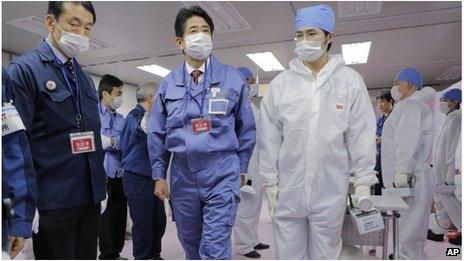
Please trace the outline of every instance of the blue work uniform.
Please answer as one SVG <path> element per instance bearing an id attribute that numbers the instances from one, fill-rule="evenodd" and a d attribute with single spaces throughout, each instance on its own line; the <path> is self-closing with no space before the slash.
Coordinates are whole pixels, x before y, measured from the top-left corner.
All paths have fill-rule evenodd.
<path id="1" fill-rule="evenodd" d="M 120 139 L 121 133 L 124 123 L 124 117 L 120 114 L 115 111 L 108 108 L 100 102 L 99 104 L 99 109 L 101 125 L 101 134 L 115 140 L 115 145 L 110 147 L 104 148 L 104 166 L 106 174 L 109 178 L 118 178 L 122 177 L 123 172 L 121 166 L 121 162 Z"/>
<path id="2" fill-rule="evenodd" d="M 28 142 L 24 128 L 7 134 L 7 132 L 11 126 L 7 123 L 3 117 L 7 114 L 14 113 L 14 107 L 7 104 L 11 99 L 10 79 L 6 70 L 2 68 L 2 129 L 3 133 L 2 138 L 2 233 L 2 250 L 5 251 L 9 236 L 29 238 L 32 233 L 32 223 L 34 216 L 36 206 L 37 194 L 37 187 L 32 159 Z M 5 204 L 4 200 L 9 198 L 12 204 Z M 12 210 L 15 212 L 8 212 Z"/>
<path id="3" fill-rule="evenodd" d="M 102 214 L 100 218 L 99 229 L 99 246 L 100 252 L 99 259 L 117 259 L 124 246 L 125 240 L 125 235 L 127 220 L 127 202 L 124 194 L 122 180 L 123 171 L 121 167 L 120 137 L 124 122 L 123 116 L 112 109 L 107 107 L 100 102 L 98 106 L 101 124 L 101 135 L 105 136 L 114 140 L 114 145 L 103 148 L 104 152 L 104 166 L 107 177 L 107 193 L 108 197 L 106 210 Z"/>
<path id="4" fill-rule="evenodd" d="M 381 195 L 381 191 L 383 187 L 383 180 L 381 172 L 381 153 L 380 155 L 381 149 L 381 144 L 376 144 L 377 151 L 376 158 L 376 164 L 375 169 L 378 173 L 376 175 L 379 181 L 379 182 L 373 185 L 374 189 L 374 195 Z M 377 119 L 376 126 L 376 136 L 381 138 L 382 134 L 383 126 L 388 117 L 383 114 Z"/>
<path id="5" fill-rule="evenodd" d="M 13 61 L 8 68 L 11 79 L 15 97 L 14 103 L 24 123 L 30 146 L 37 178 L 38 192 L 38 211 L 68 209 L 93 204 L 97 204 L 105 198 L 105 187 L 106 179 L 103 164 L 103 154 L 100 133 L 100 121 L 98 111 L 98 99 L 95 92 L 95 86 L 89 75 L 83 71 L 77 61 L 73 61 L 74 71 L 69 71 L 55 55 L 47 42 L 43 40 L 38 43 L 37 48 L 20 56 Z M 94 131 L 95 152 L 73 154 L 71 149 L 70 134 L 88 131 Z"/>
<path id="6" fill-rule="evenodd" d="M 239 199 L 240 173 L 247 173 L 249 161 L 255 144 L 256 130 L 252 111 L 246 93 L 245 82 L 236 68 L 219 62 L 212 54 L 205 66 L 204 80 L 196 85 L 187 71 L 185 62 L 165 77 L 160 86 L 148 125 L 148 147 L 152 170 L 153 180 L 165 179 L 171 154 L 173 154 L 170 180 L 171 200 L 179 238 L 186 254 L 186 259 L 231 259 L 231 230 L 235 221 L 237 206 Z M 199 119 L 210 119 L 211 130 L 199 133 L 193 131 L 192 123 Z"/>
<path id="7" fill-rule="evenodd" d="M 133 238 L 133 252 L 135 259 L 139 260 L 159 258 L 161 253 L 161 243 L 166 227 L 166 216 L 164 206 L 164 202 L 154 195 L 154 183 L 151 174 L 151 169 L 147 147 L 147 135 L 141 127 L 141 123 L 146 111 L 139 103 L 127 116 L 124 125 L 121 135 L 122 167 L 124 169 L 123 182 L 124 191 L 127 198 L 131 218 L 133 222 L 132 232 Z"/>

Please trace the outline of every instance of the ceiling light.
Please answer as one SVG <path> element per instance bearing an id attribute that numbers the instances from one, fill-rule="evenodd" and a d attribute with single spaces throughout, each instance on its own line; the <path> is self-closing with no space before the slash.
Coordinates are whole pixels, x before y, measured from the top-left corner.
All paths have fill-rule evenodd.
<path id="1" fill-rule="evenodd" d="M 272 71 L 282 71 L 286 69 L 282 66 L 282 65 L 272 53 L 273 52 L 263 52 L 259 53 L 251 53 L 246 55 L 263 70 L 267 72 Z"/>
<path id="2" fill-rule="evenodd" d="M 346 65 L 355 64 L 363 64 L 367 63 L 368 58 L 371 45 L 371 42 L 362 42 L 358 43 L 342 44 L 342 54 Z"/>
<path id="3" fill-rule="evenodd" d="M 159 66 L 155 64 L 151 64 L 153 65 L 136 66 L 138 67 L 135 67 L 139 69 L 161 77 L 164 77 L 171 72 L 167 69 L 163 67 Z"/>

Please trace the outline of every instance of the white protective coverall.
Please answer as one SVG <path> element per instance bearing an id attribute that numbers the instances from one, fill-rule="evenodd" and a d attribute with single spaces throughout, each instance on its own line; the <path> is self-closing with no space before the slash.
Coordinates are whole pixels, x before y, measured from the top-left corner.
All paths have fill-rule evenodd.
<path id="1" fill-rule="evenodd" d="M 440 185 L 445 185 L 446 176 L 453 177 L 448 179 L 447 183 L 454 182 L 455 166 L 455 154 L 461 132 L 461 110 L 456 110 L 446 116 L 441 129 L 438 134 L 433 166 L 434 170 L 434 182 L 435 186 Z M 441 226 L 449 226 L 451 221 L 457 228 L 461 228 L 461 205 L 453 191 L 453 193 L 439 193 L 435 192 L 435 200 L 437 220 Z"/>
<path id="2" fill-rule="evenodd" d="M 268 86 L 268 90 L 261 103 L 261 117 L 258 141 L 258 151 L 260 159 L 260 171 L 267 186 L 278 184 L 278 194 L 275 213 L 273 217 L 275 246 L 278 259 L 338 259 L 342 248 L 341 232 L 347 205 L 347 197 L 351 158 L 353 170 L 356 176 L 355 186 L 369 186 L 377 182 L 374 170 L 376 150 L 375 139 L 375 117 L 372 104 L 362 77 L 354 70 L 346 66 L 341 55 L 330 56 L 328 62 L 315 77 L 298 57 L 290 62 L 290 69 L 279 74 Z"/>
<path id="3" fill-rule="evenodd" d="M 432 189 L 432 169 L 426 161 L 431 150 L 433 142 L 433 130 L 434 130 L 432 113 L 426 102 L 428 99 L 432 98 L 436 91 L 429 87 L 424 87 L 407 98 L 397 103 L 384 125 L 382 136 L 382 145 L 381 149 L 382 163 L 382 173 L 385 187 L 392 187 L 394 180 L 395 172 L 407 173 L 415 175 L 417 179 L 414 188 L 415 197 L 404 199 L 410 208 L 400 212 L 401 216 L 399 220 L 399 242 L 400 250 L 399 257 L 402 259 L 426 259 L 426 255 L 424 249 L 426 242 L 429 216 L 433 194 Z"/>
<path id="4" fill-rule="evenodd" d="M 258 154 L 256 146 L 250 160 L 247 176 L 248 179 L 252 180 L 252 186 L 256 192 L 256 194 L 245 193 L 241 192 L 241 200 L 238 206 L 236 221 L 234 227 L 234 239 L 236 252 L 243 255 L 254 250 L 254 246 L 259 245 L 258 232 L 259 218 L 261 213 L 263 189 L 262 180 L 259 174 L 258 163 Z M 256 125 L 256 129 L 259 130 L 259 109 L 254 104 L 250 102 Z M 256 135 L 259 135 L 258 131 Z"/>
<path id="5" fill-rule="evenodd" d="M 455 167 L 457 172 L 455 176 L 455 186 L 456 184 L 455 194 L 459 202 L 462 202 L 461 193 L 462 195 L 462 146 L 461 139 L 462 141 L 461 134 L 460 133 L 459 138 L 458 145 L 456 149 L 455 158 Z"/>

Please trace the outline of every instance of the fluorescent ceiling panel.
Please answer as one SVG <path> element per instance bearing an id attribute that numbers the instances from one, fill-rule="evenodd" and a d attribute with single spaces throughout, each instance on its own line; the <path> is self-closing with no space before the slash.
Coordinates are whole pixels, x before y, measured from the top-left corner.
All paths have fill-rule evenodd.
<path id="1" fill-rule="evenodd" d="M 346 44 L 342 44 L 342 54 L 346 64 L 348 65 L 353 64 L 363 64 L 367 63 L 368 58 L 371 45 L 371 44 L 370 40 L 369 42 L 363 42 Z"/>
<path id="2" fill-rule="evenodd" d="M 136 68 L 150 73 L 161 77 L 165 77 L 166 75 L 170 73 L 170 70 L 155 64 L 150 65 L 138 66 Z"/>
<path id="3" fill-rule="evenodd" d="M 267 72 L 272 71 L 282 71 L 286 69 L 282 66 L 282 65 L 272 53 L 273 52 L 263 52 L 259 53 L 253 53 L 247 54 L 248 58 L 249 58 L 263 70 Z"/>

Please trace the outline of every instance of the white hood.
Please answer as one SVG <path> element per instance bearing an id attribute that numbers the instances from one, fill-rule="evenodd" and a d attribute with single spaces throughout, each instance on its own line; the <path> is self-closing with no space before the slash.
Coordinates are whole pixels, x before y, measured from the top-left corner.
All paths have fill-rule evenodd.
<path id="1" fill-rule="evenodd" d="M 436 92 L 433 88 L 426 86 L 427 87 L 423 87 L 422 89 L 415 92 L 409 97 L 406 99 L 416 100 L 420 100 L 424 102 L 428 102 L 429 100 L 435 96 Z"/>
<path id="2" fill-rule="evenodd" d="M 346 65 L 342 55 L 329 55 L 329 59 L 327 64 L 321 69 L 317 76 L 318 82 L 321 83 L 325 82 L 329 77 L 337 72 Z M 290 71 L 294 72 L 298 74 L 303 75 L 312 79 L 315 80 L 313 75 L 311 71 L 303 62 L 300 58 L 295 58 L 290 61 L 289 65 Z"/>

